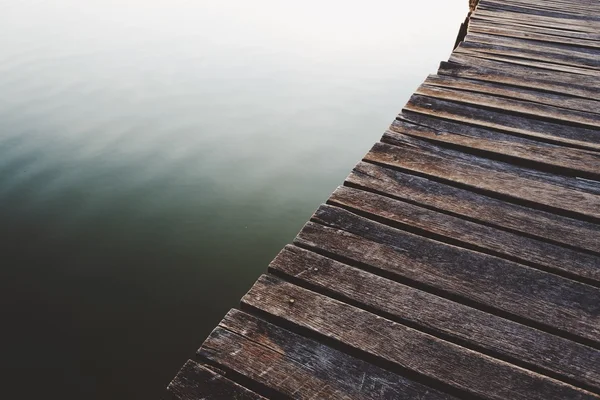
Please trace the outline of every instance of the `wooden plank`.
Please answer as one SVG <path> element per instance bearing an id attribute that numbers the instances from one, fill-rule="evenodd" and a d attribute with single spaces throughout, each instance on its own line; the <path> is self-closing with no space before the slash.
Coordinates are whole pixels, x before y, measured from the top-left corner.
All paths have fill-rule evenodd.
<path id="1" fill-rule="evenodd" d="M 346 187 L 339 187 L 332 195 L 328 202 L 393 226 L 430 237 L 436 240 L 472 249 L 522 263 L 538 269 L 548 271 L 590 284 L 600 286 L 600 257 L 565 248 L 465 220 L 377 194 Z"/>
<path id="2" fill-rule="evenodd" d="M 600 114 L 574 110 L 575 104 L 586 102 L 582 99 L 568 98 L 563 97 L 561 101 L 556 99 L 557 106 L 548 105 L 556 95 L 540 93 L 525 89 L 509 88 L 503 89 L 498 85 L 481 83 L 448 77 L 430 76 L 415 92 L 416 94 L 480 106 L 493 108 L 502 111 L 511 112 L 530 116 L 580 125 L 596 128 L 600 128 Z M 600 137 L 596 137 L 598 143 L 600 143 Z M 518 100 L 519 94 L 523 100 Z M 563 107 L 567 105 L 571 108 Z M 505 98 L 510 95 L 509 99 Z"/>
<path id="3" fill-rule="evenodd" d="M 492 46 L 476 43 L 471 43 L 461 42 L 459 46 L 454 51 L 449 60 L 454 62 L 455 56 L 459 55 L 470 56 L 474 58 L 478 58 L 484 60 L 491 60 L 504 62 L 519 66 L 535 67 L 536 68 L 555 71 L 565 72 L 598 78 L 600 75 L 597 70 L 572 66 L 553 62 L 551 57 L 544 60 L 535 60 L 528 58 L 528 55 L 519 53 L 519 51 L 508 47 Z"/>
<path id="4" fill-rule="evenodd" d="M 455 398 L 437 390 L 392 373 L 314 341 L 240 311 L 231 310 L 198 351 L 198 356 L 227 369 L 240 373 L 285 398 L 304 399 L 373 399 L 406 399 L 449 400 Z"/>
<path id="5" fill-rule="evenodd" d="M 501 7 L 505 5 L 509 5 L 527 8 L 534 10 L 549 11 L 556 11 L 567 14 L 579 16 L 588 16 L 592 10 L 593 11 L 598 12 L 600 9 L 589 6 L 591 5 L 582 6 L 581 4 L 573 2 L 568 8 L 563 4 L 558 4 L 551 2 L 546 2 L 542 3 L 536 2 L 530 2 L 507 0 L 501 2 L 486 0 L 483 4 L 487 6 Z"/>
<path id="6" fill-rule="evenodd" d="M 450 245 L 387 226 L 338 207 L 326 205 L 319 207 L 312 220 L 327 227 L 307 223 L 294 242 L 304 248 L 318 249 L 323 254 L 358 265 L 365 266 L 381 275 L 437 294 L 468 305 L 489 310 L 498 315 L 554 333 L 559 332 L 582 343 L 590 344 L 597 348 L 600 341 L 600 289 L 496 257 Z"/>
<path id="7" fill-rule="evenodd" d="M 600 41 L 600 34 L 585 33 L 551 28 L 543 27 L 536 27 L 532 26 L 506 22 L 497 22 L 486 20 L 481 20 L 477 18 L 472 18 L 469 22 L 469 30 L 482 29 L 486 29 L 493 31 L 511 32 L 512 31 L 537 35 L 541 35 L 558 40 L 574 40 L 584 46 L 596 47 L 599 39 Z"/>
<path id="8" fill-rule="evenodd" d="M 295 246 L 287 245 L 270 264 L 270 269 L 311 287 L 322 293 L 332 293 L 339 299 L 347 299 L 362 308 L 370 310 L 379 315 L 462 345 L 543 373 L 576 385 L 582 385 L 595 392 L 600 392 L 600 351 L 493 315 L 387 279 Z"/>
<path id="9" fill-rule="evenodd" d="M 167 391 L 170 395 L 172 399 L 183 400 L 196 400 L 200 399 L 209 400 L 261 400 L 265 398 L 255 393 L 220 375 L 200 364 L 192 360 L 188 360 L 171 383 L 167 386 Z"/>
<path id="10" fill-rule="evenodd" d="M 471 32 L 466 35 L 465 41 L 505 46 L 536 52 L 550 52 L 556 56 L 560 56 L 566 59 L 575 60 L 581 60 L 582 65 L 592 68 L 597 68 L 600 64 L 597 59 L 600 55 L 600 50 L 590 47 L 577 46 L 565 44 L 518 38 L 493 35 L 482 33 Z"/>
<path id="11" fill-rule="evenodd" d="M 443 212 L 481 223 L 555 243 L 595 252 L 597 255 L 600 251 L 600 226 L 586 221 L 581 221 L 505 202 L 467 190 L 440 183 L 432 180 L 367 163 L 360 162 L 346 179 L 346 183 L 358 187 L 364 188 Z"/>
<path id="12" fill-rule="evenodd" d="M 474 23 L 469 25 L 469 32 L 520 39 L 543 41 L 544 42 L 578 46 L 596 48 L 600 49 L 600 45 L 597 41 L 580 39 L 561 36 L 551 35 L 535 32 L 529 30 L 515 29 L 515 27 L 491 26 L 485 26 L 482 24 Z"/>
<path id="13" fill-rule="evenodd" d="M 447 121 L 441 119 L 404 110 L 390 126 L 391 131 L 453 145 L 458 146 L 466 151 L 480 150 L 496 155 L 502 159 L 509 159 L 513 158 L 529 163 L 540 163 L 539 168 L 559 168 L 563 171 L 577 176 L 595 179 L 600 179 L 600 152 L 591 151 L 554 145 L 479 127 Z"/>
<path id="14" fill-rule="evenodd" d="M 530 17 L 536 19 L 544 19 L 549 18 L 558 19 L 568 24 L 578 24 L 582 23 L 586 26 L 595 26 L 600 22 L 600 18 L 592 13 L 585 14 L 568 12 L 568 9 L 553 10 L 540 8 L 526 7 L 518 5 L 510 5 L 506 3 L 497 3 L 488 1 L 482 4 L 478 7 L 478 12 L 483 11 L 494 12 L 504 14 L 507 12 L 516 13 L 524 17 Z"/>
<path id="15" fill-rule="evenodd" d="M 531 18 L 527 19 L 517 18 L 513 16 L 509 16 L 492 13 L 487 13 L 483 11 L 475 14 L 470 18 L 482 21 L 489 21 L 498 23 L 523 25 L 527 26 L 547 28 L 584 33 L 595 34 L 599 33 L 593 28 L 556 22 L 544 22 L 532 19 Z"/>
<path id="16" fill-rule="evenodd" d="M 495 161 L 445 148 L 397 133 L 393 145 L 377 143 L 364 159 L 368 161 L 419 173 L 471 188 L 534 205 L 540 205 L 552 209 L 571 213 L 585 219 L 592 218 L 600 221 L 600 195 L 597 194 L 600 184 L 593 182 L 581 181 L 573 178 L 557 176 L 514 166 L 506 163 Z"/>
<path id="17" fill-rule="evenodd" d="M 592 53 L 590 49 L 586 49 L 582 47 L 569 49 L 559 48 L 557 44 L 553 45 L 549 44 L 539 45 L 524 43 L 526 41 L 512 38 L 488 37 L 486 35 L 475 33 L 469 33 L 459 47 L 468 48 L 468 45 L 474 46 L 479 51 L 484 51 L 510 55 L 533 60 L 582 68 L 591 69 L 597 72 L 600 68 L 600 55 Z"/>
<path id="18" fill-rule="evenodd" d="M 425 82 L 426 85 L 455 89 L 483 94 L 487 95 L 484 102 L 474 104 L 500 106 L 505 106 L 506 98 L 514 99 L 518 101 L 509 101 L 513 111 L 543 117 L 596 126 L 600 124 L 600 101 L 553 93 L 541 90 L 509 86 L 505 84 L 488 82 L 483 80 L 462 78 L 440 75 L 429 75 Z M 536 103 L 545 105 L 541 107 L 529 104 Z M 550 113 L 555 113 L 550 117 Z"/>
<path id="19" fill-rule="evenodd" d="M 408 327 L 382 318 L 368 312 L 299 287 L 270 276 L 262 276 L 243 299 L 242 303 L 292 323 L 357 350 L 435 380 L 439 380 L 458 389 L 486 399 L 526 399 L 530 400 L 555 398 L 586 399 L 600 398 L 593 394 L 531 372 L 439 339 Z M 291 305 L 289 299 L 295 299 Z"/>
<path id="20" fill-rule="evenodd" d="M 472 105 L 425 96 L 416 94 L 412 96 L 403 109 L 406 110 L 459 122 L 471 124 L 482 127 L 500 130 L 507 133 L 521 135 L 534 140 L 542 140 L 559 144 L 563 144 L 594 151 L 599 151 L 600 147 L 597 129 L 566 125 L 566 124 L 541 120 L 515 114 L 511 115 L 500 110 L 486 109 Z"/>
<path id="21" fill-rule="evenodd" d="M 474 59 L 470 57 L 455 56 L 455 60 L 460 61 L 460 64 L 447 62 L 442 62 L 438 71 L 439 75 L 453 76 L 459 78 L 468 78 L 508 85 L 536 89 L 594 100 L 600 100 L 600 80 L 589 77 L 583 80 L 580 75 L 557 72 L 532 68 L 520 67 L 513 65 L 491 61 L 484 63 L 482 59 Z"/>
<path id="22" fill-rule="evenodd" d="M 479 7 L 476 13 L 478 18 L 487 17 L 498 19 L 503 19 L 520 22 L 527 24 L 552 27 L 557 28 L 583 32 L 598 33 L 600 25 L 597 21 L 581 20 L 570 19 L 551 17 L 527 15 L 520 13 L 506 11 L 496 10 L 489 8 Z"/>

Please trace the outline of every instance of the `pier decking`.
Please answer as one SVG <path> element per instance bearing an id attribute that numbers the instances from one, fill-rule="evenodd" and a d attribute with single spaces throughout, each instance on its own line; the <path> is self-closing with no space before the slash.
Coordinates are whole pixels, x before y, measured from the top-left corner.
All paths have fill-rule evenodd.
<path id="1" fill-rule="evenodd" d="M 241 301 L 240 310 L 231 310 L 168 386 L 166 398 L 173 399 L 524 399 L 600 399 L 600 2 L 593 0 L 482 0 L 469 20 L 467 35 L 445 63 L 420 86 L 390 127 L 288 247 L 284 248 Z"/>

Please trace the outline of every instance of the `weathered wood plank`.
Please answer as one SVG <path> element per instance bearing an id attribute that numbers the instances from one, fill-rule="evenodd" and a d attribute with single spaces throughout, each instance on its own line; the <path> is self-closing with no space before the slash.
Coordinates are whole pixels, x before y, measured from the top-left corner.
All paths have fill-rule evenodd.
<path id="1" fill-rule="evenodd" d="M 548 332 L 561 332 L 582 342 L 593 343 L 597 347 L 600 342 L 600 292 L 598 288 L 567 279 L 500 258 L 446 244 L 381 224 L 338 207 L 324 205 L 319 208 L 312 218 L 315 223 L 308 223 L 295 239 L 295 243 L 353 263 L 367 266 L 384 276 L 419 287 L 468 304 L 491 310 L 498 315 L 526 321 L 528 325 L 542 327 Z"/>
<path id="2" fill-rule="evenodd" d="M 476 53 L 484 53 L 496 56 L 506 56 L 514 58 L 521 58 L 520 63 L 569 72 L 574 72 L 589 75 L 600 76 L 600 70 L 593 64 L 597 64 L 597 60 L 591 60 L 586 57 L 567 56 L 559 54 L 551 49 L 530 49 L 511 46 L 470 41 L 463 41 L 454 52 L 469 54 Z"/>
<path id="3" fill-rule="evenodd" d="M 529 2 L 509 0 L 501 1 L 502 2 L 486 0 L 482 3 L 485 7 L 491 5 L 495 7 L 507 5 L 522 7 L 527 9 L 545 11 L 557 11 L 564 14 L 579 16 L 589 16 L 591 10 L 600 11 L 600 9 L 594 7 L 587 4 L 585 7 L 578 3 L 574 2 L 568 7 L 563 4 L 559 4 L 551 2 Z"/>
<path id="4" fill-rule="evenodd" d="M 464 189 L 458 188 L 421 177 L 408 174 L 368 163 L 360 162 L 346 179 L 347 184 L 364 188 L 427 207 L 471 220 L 556 243 L 596 252 L 600 252 L 600 226 L 589 222 L 581 221 L 505 202 Z"/>
<path id="5" fill-rule="evenodd" d="M 536 89 L 594 100 L 600 100 L 600 80 L 589 77 L 582 79 L 581 75 L 557 72 L 517 66 L 504 63 L 497 63 L 493 61 L 484 64 L 482 59 L 474 59 L 470 57 L 455 56 L 455 60 L 459 60 L 461 64 L 446 62 L 442 62 L 437 74 L 462 78 L 466 78 L 520 87 Z"/>
<path id="6" fill-rule="evenodd" d="M 288 398 L 301 399 L 372 399 L 406 399 L 449 400 L 455 398 L 437 390 L 392 373 L 314 341 L 240 311 L 231 310 L 197 352 L 199 357 L 235 371 Z"/>
<path id="7" fill-rule="evenodd" d="M 591 69 L 564 65 L 550 61 L 546 61 L 534 60 L 527 58 L 527 55 L 520 54 L 513 49 L 497 47 L 493 48 L 477 43 L 470 43 L 462 42 L 454 51 L 448 60 L 454 62 L 458 56 L 468 56 L 482 60 L 501 62 L 517 66 L 533 67 L 538 69 L 564 72 L 594 77 L 596 80 L 600 75 L 597 70 Z"/>
<path id="8" fill-rule="evenodd" d="M 348 299 L 360 307 L 448 340 L 453 340 L 458 343 L 542 372 L 577 385 L 582 385 L 600 393 L 600 351 L 493 315 L 387 279 L 295 246 L 287 245 L 270 264 L 270 270 L 315 288 L 321 292 L 332 293 L 339 299 Z"/>
<path id="9" fill-rule="evenodd" d="M 330 197 L 329 202 L 398 227 L 418 233 L 423 232 L 427 236 L 443 242 L 473 249 L 529 265 L 536 268 L 568 276 L 569 278 L 600 286 L 600 257 L 591 255 L 500 230 L 472 222 L 380 195 L 347 187 L 339 187 Z"/>
<path id="10" fill-rule="evenodd" d="M 600 22 L 600 18 L 592 13 L 585 14 L 566 12 L 568 10 L 553 10 L 522 6 L 518 5 L 510 5 L 507 3 L 498 3 L 487 1 L 479 6 L 478 11 L 485 11 L 499 13 L 504 15 L 506 12 L 515 13 L 524 17 L 529 15 L 533 19 L 541 19 L 545 20 L 548 18 L 558 19 L 564 21 L 568 24 L 578 24 L 582 23 L 586 26 L 595 26 Z"/>
<path id="11" fill-rule="evenodd" d="M 600 101 L 587 99 L 532 89 L 509 86 L 505 84 L 492 83 L 477 79 L 470 79 L 453 77 L 441 75 L 429 75 L 424 84 L 431 86 L 438 86 L 448 90 L 442 90 L 441 98 L 453 99 L 457 98 L 464 102 L 491 107 L 503 107 L 507 110 L 546 118 L 578 123 L 598 127 L 600 126 Z M 475 92 L 480 94 L 475 96 L 469 92 Z M 460 93 L 453 90 L 460 90 Z"/>
<path id="12" fill-rule="evenodd" d="M 579 126 L 574 126 L 564 123 L 548 121 L 515 114 L 509 114 L 500 110 L 488 109 L 465 103 L 414 94 L 404 108 L 405 110 L 478 126 L 500 130 L 505 132 L 524 136 L 534 140 L 544 140 L 559 144 L 566 144 L 572 146 L 594 151 L 600 151 L 600 137 L 597 129 Z"/>
<path id="13" fill-rule="evenodd" d="M 600 221 L 600 196 L 598 192 L 600 184 L 584 182 L 574 178 L 557 176 L 519 167 L 448 149 L 404 135 L 396 134 L 393 145 L 377 143 L 364 159 L 368 161 L 419 173 L 471 188 L 534 205 L 538 205 L 555 210 L 559 210 L 577 215 L 581 218 L 593 218 Z"/>
<path id="14" fill-rule="evenodd" d="M 592 40 L 579 39 L 568 37 L 552 35 L 520 29 L 513 27 L 493 26 L 495 25 L 472 23 L 474 24 L 469 25 L 469 32 L 506 37 L 530 40 L 534 40 L 552 43 L 595 48 L 600 48 L 600 43 Z"/>
<path id="15" fill-rule="evenodd" d="M 487 20 L 481 20 L 473 17 L 469 22 L 469 30 L 475 31 L 481 29 L 492 31 L 506 32 L 507 33 L 513 31 L 518 33 L 538 35 L 557 40 L 575 40 L 580 45 L 586 47 L 597 47 L 597 43 L 600 39 L 600 34 L 587 33 L 571 31 L 545 27 L 539 27 L 507 22 L 498 22 Z"/>
<path id="16" fill-rule="evenodd" d="M 188 360 L 174 379 L 167 387 L 167 391 L 172 399 L 183 400 L 262 400 L 265 398 L 220 375 L 200 364 L 192 360 Z"/>
<path id="17" fill-rule="evenodd" d="M 597 21 L 571 19 L 552 17 L 527 15 L 520 13 L 508 11 L 504 11 L 490 8 L 479 7 L 476 14 L 478 18 L 490 17 L 497 19 L 504 19 L 534 25 L 546 26 L 583 32 L 598 33 L 600 25 Z"/>
<path id="18" fill-rule="evenodd" d="M 404 110 L 390 126 L 390 131 L 427 139 L 442 143 L 448 143 L 470 151 L 479 150 L 493 154 L 504 159 L 509 158 L 541 164 L 540 168 L 559 168 L 576 176 L 600 179 L 600 152 L 591 151 L 554 145 L 475 126 L 443 120 L 426 115 Z M 386 142 L 386 133 L 382 141 Z"/>
<path id="19" fill-rule="evenodd" d="M 598 58 L 600 55 L 600 50 L 595 48 L 577 46 L 558 43 L 553 43 L 535 40 L 517 38 L 493 35 L 473 32 L 469 32 L 465 38 L 465 41 L 504 46 L 531 52 L 534 54 L 540 52 L 551 53 L 566 60 L 572 61 L 579 60 L 580 64 L 585 67 L 598 69 L 600 65 Z"/>
<path id="20" fill-rule="evenodd" d="M 569 108 L 557 107 L 545 104 L 550 103 L 553 95 L 547 94 L 540 94 L 537 98 L 537 102 L 532 101 L 535 95 L 523 89 L 504 89 L 494 88 L 492 84 L 485 85 L 456 79 L 431 76 L 415 92 L 416 94 L 478 106 L 491 108 L 509 113 L 514 113 L 531 116 L 540 119 L 555 121 L 589 127 L 596 129 L 600 128 L 600 114 L 579 111 Z M 511 93 L 511 98 L 503 97 L 502 92 Z M 523 100 L 516 99 L 521 91 Z M 563 99 L 563 103 L 568 103 L 568 99 Z M 578 99 L 573 99 L 573 103 L 577 103 Z M 545 103 L 541 103 L 545 98 Z"/>
<path id="21" fill-rule="evenodd" d="M 477 395 L 481 398 L 509 400 L 516 399 L 549 399 L 553 398 L 586 399 L 600 398 L 593 394 L 531 372 L 439 339 L 408 327 L 382 318 L 360 309 L 315 293 L 270 276 L 263 276 L 243 298 L 242 303 L 288 321 L 323 336 L 344 344 L 359 351 L 376 357 L 435 380 L 440 380 L 460 390 Z"/>

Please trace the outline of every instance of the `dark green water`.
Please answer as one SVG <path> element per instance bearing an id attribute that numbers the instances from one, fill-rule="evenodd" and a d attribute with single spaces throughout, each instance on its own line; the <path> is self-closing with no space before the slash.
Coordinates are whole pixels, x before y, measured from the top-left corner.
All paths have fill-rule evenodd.
<path id="1" fill-rule="evenodd" d="M 467 7 L 467 0 L 403 1 L 240 1 L 126 0 L 50 1 L 0 1 L 0 283 L 3 341 L 1 398 L 120 399 L 148 399 L 163 388 L 221 318 L 236 303 L 282 247 L 290 242 L 318 205 L 323 202 L 382 133 L 420 82 L 449 54 Z"/>

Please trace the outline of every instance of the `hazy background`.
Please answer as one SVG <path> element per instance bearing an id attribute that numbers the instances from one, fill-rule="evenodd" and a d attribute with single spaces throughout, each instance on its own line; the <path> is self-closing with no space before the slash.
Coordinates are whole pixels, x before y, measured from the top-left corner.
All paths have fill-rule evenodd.
<path id="1" fill-rule="evenodd" d="M 149 399 L 164 387 L 230 307 L 234 306 L 283 245 L 290 242 L 318 205 L 324 201 L 383 132 L 420 82 L 448 57 L 468 7 L 467 0 L 394 1 L 176 0 L 0 0 L 0 290 L 3 342 L 0 398 L 15 398 L 88 399 Z"/>

